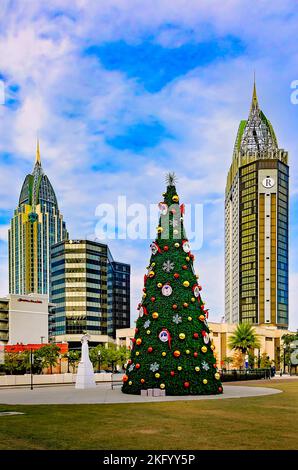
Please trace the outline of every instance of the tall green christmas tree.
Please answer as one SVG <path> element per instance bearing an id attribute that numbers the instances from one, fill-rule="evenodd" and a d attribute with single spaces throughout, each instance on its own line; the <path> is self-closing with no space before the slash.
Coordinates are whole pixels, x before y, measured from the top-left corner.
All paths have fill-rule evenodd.
<path id="1" fill-rule="evenodd" d="M 151 257 L 148 272 L 144 277 L 144 284 L 142 301 L 139 305 L 139 316 L 136 323 L 135 336 L 132 341 L 131 356 L 126 368 L 122 389 L 123 393 L 139 394 L 144 390 L 160 388 L 165 391 L 166 395 L 201 395 L 222 393 L 222 388 L 214 354 L 214 346 L 211 341 L 207 320 L 208 314 L 201 296 L 201 288 L 193 267 L 194 257 L 190 250 L 190 246 L 185 234 L 183 222 L 184 204 L 180 205 L 175 186 L 175 175 L 170 173 L 167 177 L 167 190 L 163 195 L 165 200 L 159 203 L 160 217 L 156 240 L 151 245 Z"/>

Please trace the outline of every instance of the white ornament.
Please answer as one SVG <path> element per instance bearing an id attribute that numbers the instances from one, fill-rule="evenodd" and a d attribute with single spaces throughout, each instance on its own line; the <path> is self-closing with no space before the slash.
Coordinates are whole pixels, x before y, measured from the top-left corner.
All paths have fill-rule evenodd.
<path id="1" fill-rule="evenodd" d="M 150 324 L 151 323 L 149 319 L 145 321 L 147 322 L 144 323 L 144 328 L 147 328 L 145 329 L 149 328 Z"/>
<path id="2" fill-rule="evenodd" d="M 203 338 L 204 343 L 207 344 L 209 343 L 210 338 L 208 333 L 207 332 Z"/>
<path id="3" fill-rule="evenodd" d="M 166 343 L 164 342 L 168 342 L 169 338 L 168 332 L 164 330 L 160 332 L 159 334 L 159 338 L 162 342 Z"/>
<path id="4" fill-rule="evenodd" d="M 182 246 L 184 251 L 184 252 L 189 253 L 190 251 L 190 245 L 188 241 L 185 241 Z"/>
<path id="5" fill-rule="evenodd" d="M 168 207 L 166 203 L 164 203 L 160 202 L 158 205 L 161 215 L 166 215 L 168 211 Z"/>
<path id="6" fill-rule="evenodd" d="M 206 361 L 203 361 L 201 365 L 202 365 L 202 368 L 206 371 L 208 371 L 210 367 L 209 366 Z"/>
<path id="7" fill-rule="evenodd" d="M 155 372 L 158 370 L 159 370 L 159 364 L 156 362 L 150 365 L 150 371 Z"/>
<path id="8" fill-rule="evenodd" d="M 143 317 L 144 313 L 144 308 L 141 306 L 139 310 L 139 317 Z"/>
<path id="9" fill-rule="evenodd" d="M 174 268 L 174 263 L 169 260 L 168 260 L 164 262 L 163 265 L 162 269 L 166 272 L 168 273 L 172 271 Z"/>
<path id="10" fill-rule="evenodd" d="M 158 247 L 156 243 L 154 241 L 150 246 L 152 254 L 155 255 L 156 255 L 158 251 Z"/>
<path id="11" fill-rule="evenodd" d="M 177 314 L 173 316 L 172 320 L 175 324 L 179 325 L 178 324 L 182 322 L 182 317 Z"/>
<path id="12" fill-rule="evenodd" d="M 162 287 L 162 295 L 166 296 L 170 296 L 172 293 L 172 287 L 170 285 L 166 284 Z"/>
<path id="13" fill-rule="evenodd" d="M 200 291 L 198 286 L 196 286 L 193 291 L 195 297 L 198 298 L 200 294 Z"/>

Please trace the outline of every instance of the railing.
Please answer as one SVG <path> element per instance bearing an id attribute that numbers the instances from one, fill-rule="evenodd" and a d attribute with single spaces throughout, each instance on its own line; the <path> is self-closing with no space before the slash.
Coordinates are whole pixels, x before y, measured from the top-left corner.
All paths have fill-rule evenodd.
<path id="1" fill-rule="evenodd" d="M 242 381 L 253 380 L 266 379 L 270 379 L 271 377 L 271 373 L 270 369 L 240 369 L 238 370 L 235 369 L 231 370 L 222 370 L 221 373 L 221 381 L 223 382 Z"/>

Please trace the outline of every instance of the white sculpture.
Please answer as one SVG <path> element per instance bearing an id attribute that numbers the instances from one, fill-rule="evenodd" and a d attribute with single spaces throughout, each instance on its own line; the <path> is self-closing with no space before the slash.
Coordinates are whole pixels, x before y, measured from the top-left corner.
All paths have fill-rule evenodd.
<path id="1" fill-rule="evenodd" d="M 92 388 L 96 387 L 95 376 L 92 364 L 89 357 L 89 352 L 88 341 L 90 340 L 90 336 L 88 334 L 84 334 L 81 339 L 82 344 L 81 353 L 81 359 L 79 364 L 77 373 L 76 380 L 75 388 L 80 389 Z"/>

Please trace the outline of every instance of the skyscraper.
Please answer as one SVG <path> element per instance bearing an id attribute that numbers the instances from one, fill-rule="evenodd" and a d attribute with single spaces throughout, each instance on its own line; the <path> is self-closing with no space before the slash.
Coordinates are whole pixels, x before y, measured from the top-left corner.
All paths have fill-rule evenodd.
<path id="1" fill-rule="evenodd" d="M 91 343 L 104 343 L 108 341 L 108 336 L 115 337 L 117 328 L 126 328 L 130 326 L 130 265 L 114 261 L 107 245 L 89 240 L 69 240 L 57 243 L 51 249 L 51 299 L 55 306 L 49 321 L 50 337 L 54 342 L 66 341 L 75 346 L 79 346 L 82 334 L 87 331 L 91 336 Z"/>
<path id="2" fill-rule="evenodd" d="M 59 211 L 57 200 L 52 186 L 48 178 L 43 171 L 40 156 L 39 142 L 37 142 L 36 159 L 32 174 L 28 174 L 25 179 L 20 194 L 18 206 L 11 221 L 8 238 L 9 248 L 9 293 L 14 294 L 27 294 L 32 293 L 49 294 L 50 288 L 50 249 L 53 244 L 68 237 L 63 217 Z"/>
<path id="3" fill-rule="evenodd" d="M 244 323 L 274 325 L 280 328 L 288 328 L 288 246 L 289 178 L 288 153 L 283 149 L 279 148 L 273 127 L 259 107 L 255 84 L 254 84 L 252 101 L 248 119 L 240 122 L 235 144 L 232 162 L 227 179 L 225 201 L 225 320 L 230 323 L 246 322 Z"/>

